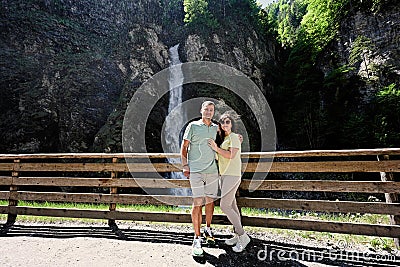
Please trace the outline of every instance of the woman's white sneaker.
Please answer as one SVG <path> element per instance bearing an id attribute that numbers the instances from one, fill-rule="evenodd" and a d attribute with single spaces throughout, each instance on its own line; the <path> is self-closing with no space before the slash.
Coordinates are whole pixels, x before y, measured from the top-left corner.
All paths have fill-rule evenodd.
<path id="1" fill-rule="evenodd" d="M 234 247 L 232 248 L 234 252 L 238 252 L 238 253 L 243 251 L 249 243 L 250 242 L 250 238 L 245 232 L 244 234 L 238 237 L 238 241 Z"/>
<path id="2" fill-rule="evenodd" d="M 239 240 L 238 236 L 235 232 L 234 235 L 232 238 L 225 240 L 225 244 L 231 246 L 236 245 Z"/>

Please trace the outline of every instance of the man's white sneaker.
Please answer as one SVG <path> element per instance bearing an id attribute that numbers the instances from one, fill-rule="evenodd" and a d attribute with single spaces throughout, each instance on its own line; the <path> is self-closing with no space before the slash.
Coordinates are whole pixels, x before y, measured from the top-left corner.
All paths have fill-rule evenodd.
<path id="1" fill-rule="evenodd" d="M 250 238 L 245 232 L 244 234 L 238 237 L 238 241 L 234 247 L 232 248 L 234 252 L 238 252 L 238 253 L 243 251 L 249 243 L 250 242 Z"/>
<path id="2" fill-rule="evenodd" d="M 238 236 L 235 232 L 234 235 L 232 238 L 225 240 L 225 244 L 231 246 L 236 245 L 239 240 Z"/>
<path id="3" fill-rule="evenodd" d="M 203 250 L 201 245 L 202 241 L 201 237 L 197 237 L 196 239 L 195 237 L 193 241 L 192 256 L 201 257 L 203 256 Z"/>

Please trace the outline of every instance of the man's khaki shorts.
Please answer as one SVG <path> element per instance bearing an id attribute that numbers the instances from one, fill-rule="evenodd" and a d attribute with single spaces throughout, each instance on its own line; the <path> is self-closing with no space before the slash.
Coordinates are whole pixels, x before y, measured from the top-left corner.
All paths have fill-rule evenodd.
<path id="1" fill-rule="evenodd" d="M 219 182 L 219 177 L 218 173 L 210 173 L 212 174 L 204 173 L 190 173 L 190 181 L 192 192 L 193 199 L 194 198 L 201 197 L 205 197 L 205 196 L 216 199 L 218 194 Z"/>

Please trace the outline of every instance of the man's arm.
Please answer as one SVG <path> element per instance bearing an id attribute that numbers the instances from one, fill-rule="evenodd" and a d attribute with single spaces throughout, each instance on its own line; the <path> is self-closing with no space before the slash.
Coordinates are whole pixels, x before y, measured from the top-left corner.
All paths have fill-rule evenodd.
<path id="1" fill-rule="evenodd" d="M 188 153 L 188 149 L 190 142 L 189 140 L 184 139 L 181 146 L 181 159 L 183 172 L 184 176 L 189 178 L 190 174 L 190 169 L 188 165 L 187 155 Z"/>

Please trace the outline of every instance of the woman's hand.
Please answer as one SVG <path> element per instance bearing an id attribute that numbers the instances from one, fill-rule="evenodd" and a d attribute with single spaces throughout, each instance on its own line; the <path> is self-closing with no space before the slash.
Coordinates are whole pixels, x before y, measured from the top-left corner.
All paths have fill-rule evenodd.
<path id="1" fill-rule="evenodd" d="M 188 165 L 184 165 L 186 166 L 183 166 L 183 170 L 182 170 L 185 177 L 187 177 L 189 180 L 190 176 L 190 169 Z"/>
<path id="2" fill-rule="evenodd" d="M 240 143 L 243 143 L 243 135 L 239 134 L 237 134 L 239 139 Z"/>
<path id="3" fill-rule="evenodd" d="M 213 139 L 209 139 L 208 142 L 208 144 L 211 148 L 212 149 L 215 151 L 217 151 L 218 146 L 217 145 Z"/>

